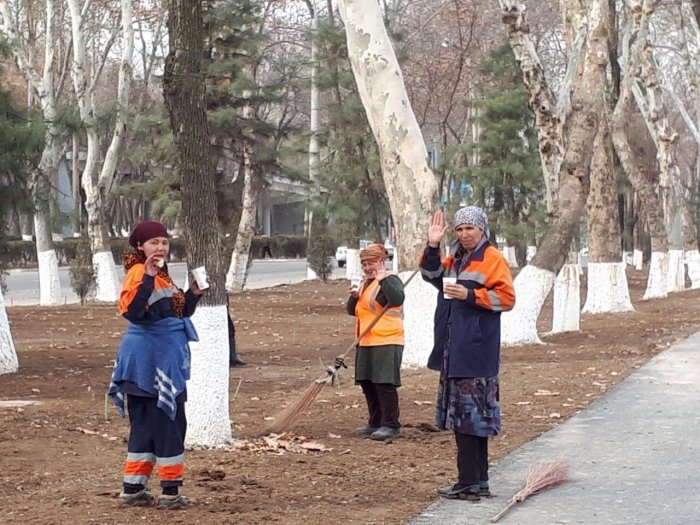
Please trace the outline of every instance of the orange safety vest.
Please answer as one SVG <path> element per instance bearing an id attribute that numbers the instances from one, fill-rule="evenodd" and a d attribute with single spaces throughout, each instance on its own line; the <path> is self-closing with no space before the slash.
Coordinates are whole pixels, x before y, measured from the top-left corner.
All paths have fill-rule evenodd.
<path id="1" fill-rule="evenodd" d="M 359 342 L 359 346 L 404 345 L 403 306 L 389 308 L 372 328 Z M 362 332 L 375 318 L 383 308 L 376 300 L 380 290 L 380 284 L 375 278 L 370 284 L 363 283 L 359 291 L 359 297 L 355 307 L 355 314 L 357 318 L 355 335 L 357 339 Z"/>

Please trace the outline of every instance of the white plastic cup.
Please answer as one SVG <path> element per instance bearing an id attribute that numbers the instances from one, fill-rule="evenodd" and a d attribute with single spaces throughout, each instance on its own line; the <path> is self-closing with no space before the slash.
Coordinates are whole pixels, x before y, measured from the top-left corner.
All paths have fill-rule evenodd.
<path id="1" fill-rule="evenodd" d="M 444 294 L 444 288 L 446 284 L 456 284 L 458 278 L 454 277 L 443 277 L 443 295 L 444 299 L 448 299 L 449 301 L 453 297 L 449 297 L 445 292 Z"/>
<path id="2" fill-rule="evenodd" d="M 206 270 L 204 266 L 193 269 L 192 272 L 191 270 L 192 275 L 198 286 L 200 290 L 204 290 L 209 288 L 209 284 L 207 278 Z"/>
<path id="3" fill-rule="evenodd" d="M 356 291 L 358 291 L 362 281 L 362 277 L 357 275 L 355 275 L 351 277 L 350 285 L 351 283 L 351 290 Z"/>

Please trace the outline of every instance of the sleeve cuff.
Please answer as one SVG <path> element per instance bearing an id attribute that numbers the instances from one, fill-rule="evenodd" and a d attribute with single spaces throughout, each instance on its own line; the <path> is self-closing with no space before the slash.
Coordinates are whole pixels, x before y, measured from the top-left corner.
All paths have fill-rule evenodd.
<path id="1" fill-rule="evenodd" d="M 473 289 L 468 289 L 468 293 L 467 297 L 465 301 L 469 304 L 475 304 L 475 294 Z"/>

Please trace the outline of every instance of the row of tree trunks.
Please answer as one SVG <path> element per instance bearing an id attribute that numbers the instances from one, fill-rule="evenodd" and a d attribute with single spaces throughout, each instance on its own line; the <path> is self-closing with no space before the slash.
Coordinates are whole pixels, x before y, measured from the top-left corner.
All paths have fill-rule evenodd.
<path id="1" fill-rule="evenodd" d="M 632 109 L 632 88 L 641 64 L 642 50 L 647 38 L 648 19 L 653 10 L 650 1 L 631 0 L 630 5 L 630 16 L 627 33 L 623 41 L 623 56 L 627 56 L 619 97 L 613 113 L 613 140 L 618 157 L 639 199 L 639 211 L 651 239 L 652 253 L 648 282 L 644 298 L 665 297 L 667 293 L 666 278 L 668 265 L 667 252 L 667 239 L 661 203 L 655 190 L 654 174 L 643 157 L 644 151 L 655 150 L 653 143 L 644 143 L 651 138 L 635 125 L 635 113 Z M 629 140 L 634 135 L 635 140 Z"/>
<path id="2" fill-rule="evenodd" d="M 609 58 L 607 37 L 609 29 L 608 5 L 606 0 L 596 0 L 590 3 L 586 14 L 587 34 L 577 65 L 571 100 L 571 111 L 567 121 L 568 137 L 566 151 L 560 167 L 557 213 L 553 216 L 548 230 L 530 264 L 519 273 L 515 281 L 517 301 L 514 310 L 503 315 L 502 340 L 505 344 L 519 344 L 540 342 L 537 332 L 536 323 L 542 306 L 554 283 L 555 277 L 564 264 L 571 244 L 577 232 L 580 219 L 589 189 L 590 171 L 594 144 L 599 125 L 599 116 L 604 113 L 605 103 L 606 70 Z M 516 18 L 512 8 L 504 13 L 503 20 L 509 27 L 509 40 L 528 39 L 528 34 L 517 33 L 514 19 L 522 19 L 523 12 Z M 516 52 L 516 59 L 522 60 Z M 561 136 L 558 143 L 564 143 Z"/>

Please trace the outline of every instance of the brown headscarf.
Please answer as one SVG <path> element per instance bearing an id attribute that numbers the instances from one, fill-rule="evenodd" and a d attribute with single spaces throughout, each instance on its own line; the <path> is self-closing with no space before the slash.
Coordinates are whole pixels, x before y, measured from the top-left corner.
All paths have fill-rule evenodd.
<path id="1" fill-rule="evenodd" d="M 360 262 L 371 261 L 383 261 L 388 257 L 388 253 L 386 249 L 382 244 L 375 243 L 367 246 L 361 250 L 360 255 Z"/>

